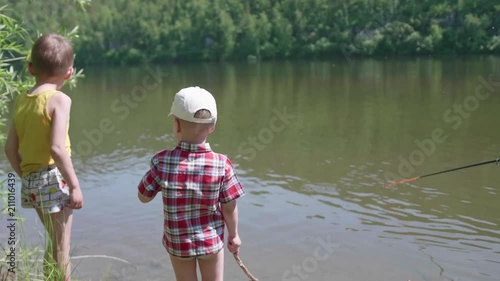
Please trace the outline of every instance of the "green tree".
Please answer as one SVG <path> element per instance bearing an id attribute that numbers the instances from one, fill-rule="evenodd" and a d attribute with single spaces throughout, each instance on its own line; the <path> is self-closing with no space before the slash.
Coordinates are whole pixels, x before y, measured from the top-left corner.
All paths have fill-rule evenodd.
<path id="1" fill-rule="evenodd" d="M 252 56 L 263 58 L 295 58 L 342 55 L 346 50 L 349 54 L 368 55 L 467 53 L 500 53 L 498 27 L 500 23 L 500 5 L 490 0 L 432 0 L 410 1 L 388 0 L 348 0 L 344 1 L 318 0 L 155 0 L 148 1 L 124 0 L 93 1 L 88 13 L 78 13 L 78 9 L 64 0 L 37 1 L 27 0 L 4 0 L 11 4 L 16 13 L 9 14 L 14 18 L 25 20 L 29 30 L 44 32 L 58 30 L 64 26 L 73 26 L 79 22 L 81 38 L 75 43 L 78 61 L 86 64 L 99 63 L 127 64 L 173 60 L 199 60 L 242 59 Z"/>

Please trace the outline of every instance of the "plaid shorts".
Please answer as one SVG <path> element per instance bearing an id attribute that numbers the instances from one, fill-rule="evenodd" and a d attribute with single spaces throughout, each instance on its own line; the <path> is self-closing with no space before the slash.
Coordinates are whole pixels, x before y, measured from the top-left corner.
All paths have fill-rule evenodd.
<path id="1" fill-rule="evenodd" d="M 62 210 L 69 201 L 69 189 L 61 174 L 56 166 L 54 165 L 32 172 L 22 179 L 21 196 L 21 206 L 24 208 L 34 208 L 39 209 L 44 213 L 56 213 Z"/>

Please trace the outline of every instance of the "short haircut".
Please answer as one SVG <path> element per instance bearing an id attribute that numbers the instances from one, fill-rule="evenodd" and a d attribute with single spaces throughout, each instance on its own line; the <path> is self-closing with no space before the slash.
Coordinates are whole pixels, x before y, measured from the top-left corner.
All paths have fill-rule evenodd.
<path id="1" fill-rule="evenodd" d="M 32 48 L 31 55 L 31 62 L 37 76 L 42 74 L 50 76 L 65 74 L 68 69 L 73 65 L 73 59 L 74 55 L 72 45 L 67 39 L 60 35 L 51 33 L 42 36 L 36 40 Z"/>
<path id="2" fill-rule="evenodd" d="M 202 130 L 210 128 L 215 124 L 215 122 L 209 123 L 196 123 L 184 120 L 177 117 L 175 117 L 179 119 L 182 124 L 191 130 L 199 131 L 200 129 Z M 195 118 L 204 119 L 212 119 L 212 115 L 210 111 L 206 109 L 201 109 L 197 111 L 196 111 L 194 115 Z"/>
<path id="3" fill-rule="evenodd" d="M 211 119 L 212 117 L 212 115 L 210 111 L 206 109 L 201 109 L 197 111 L 196 111 L 194 115 L 195 118 L 204 119 Z"/>

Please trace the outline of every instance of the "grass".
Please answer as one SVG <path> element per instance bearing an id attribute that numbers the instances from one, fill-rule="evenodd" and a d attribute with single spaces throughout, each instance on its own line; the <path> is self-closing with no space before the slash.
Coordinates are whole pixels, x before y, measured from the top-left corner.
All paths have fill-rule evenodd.
<path id="1" fill-rule="evenodd" d="M 15 228 L 15 233 L 14 240 L 9 241 L 0 241 L 0 247 L 3 254 L 0 258 L 0 281 L 36 281 L 53 280 L 55 281 L 64 280 L 64 276 L 55 262 L 44 258 L 44 251 L 38 247 L 34 247 L 27 244 L 25 239 L 21 239 L 25 233 L 24 227 L 25 223 L 24 218 L 17 216 L 17 212 L 14 212 L 16 216 L 11 216 L 9 208 L 8 191 L 5 186 L 5 180 L 0 181 L 0 200 L 3 206 L 8 206 L 0 210 L 0 219 L 9 222 L 7 218 L 14 218 Z M 11 266 L 8 264 L 9 260 L 9 255 L 11 252 L 11 248 L 15 249 L 14 274 L 12 273 Z M 45 245 L 52 245 L 48 236 L 40 233 L 40 237 L 45 237 Z"/>
<path id="2" fill-rule="evenodd" d="M 64 281 L 64 276 L 55 262 L 45 260 L 44 255 L 44 251 L 39 247 L 30 246 L 24 243 L 19 242 L 21 239 L 16 240 L 16 263 L 15 276 L 9 273 L 9 269 L 7 253 L 9 252 L 8 246 L 2 242 L 0 245 L 3 254 L 0 258 L 0 281 L 44 281 L 49 280 L 60 281 Z M 136 271 L 138 270 L 134 265 L 127 261 L 116 257 L 104 255 L 85 255 L 75 256 L 71 255 L 71 261 L 86 259 L 106 259 L 118 262 Z M 100 280 L 112 280 L 112 269 L 111 265 Z M 79 280 L 72 275 L 72 281 L 77 281 Z M 6 216 L 0 216 L 0 218 L 4 218 Z M 76 266 L 72 268 L 75 270 Z"/>
<path id="3" fill-rule="evenodd" d="M 24 231 L 24 220 L 18 216 L 16 226 L 16 241 L 14 245 L 8 245 L 4 242 L 0 243 L 3 255 L 0 259 L 0 281 L 9 281 L 13 280 L 20 281 L 25 281 L 64 280 L 58 267 L 55 262 L 48 261 L 44 260 L 44 251 L 39 247 L 34 247 L 22 242 L 21 238 Z M 9 261 L 8 255 L 11 247 L 15 247 L 15 275 L 9 272 L 10 265 L 6 263 Z M 0 219 L 5 219 L 5 214 L 0 214 Z M 45 243 L 50 245 L 50 241 Z M 40 234 L 42 238 L 45 235 Z"/>
<path id="4" fill-rule="evenodd" d="M 47 280 L 64 281 L 64 276 L 54 261 L 45 260 L 44 254 L 44 250 L 38 246 L 33 246 L 28 244 L 26 239 L 22 239 L 26 232 L 24 228 L 25 224 L 25 219 L 17 215 L 16 228 L 16 240 L 14 245 L 8 245 L 8 241 L 0 241 L 0 248 L 2 253 L 0 253 L 0 281 L 45 281 Z M 134 265 L 127 261 L 116 257 L 104 255 L 87 255 L 73 256 L 74 252 L 70 255 L 72 261 L 86 259 L 106 259 L 120 263 L 136 271 L 138 270 Z M 15 247 L 16 251 L 16 264 L 15 275 L 9 274 L 8 255 L 10 251 L 10 247 Z M 8 191 L 5 187 L 5 180 L 0 181 L 0 202 L 2 202 L 2 206 L 8 206 Z M 9 217 L 8 207 L 0 209 L 0 221 L 6 221 Z M 48 235 L 39 232 L 39 236 L 44 245 L 52 245 Z M 112 269 L 110 267 L 101 280 L 112 280 Z M 72 281 L 79 281 L 73 275 Z M 75 271 L 76 266 L 71 270 Z"/>

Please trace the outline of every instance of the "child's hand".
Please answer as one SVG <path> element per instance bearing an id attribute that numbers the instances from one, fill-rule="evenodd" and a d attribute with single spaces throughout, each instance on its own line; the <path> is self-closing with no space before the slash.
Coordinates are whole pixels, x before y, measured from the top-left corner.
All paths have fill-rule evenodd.
<path id="1" fill-rule="evenodd" d="M 236 237 L 229 237 L 228 240 L 228 250 L 233 254 L 238 254 L 240 246 L 241 246 L 241 241 L 238 235 L 234 236 Z"/>
<path id="2" fill-rule="evenodd" d="M 83 206 L 83 196 L 81 191 L 80 188 L 73 188 L 70 192 L 70 200 L 68 206 L 73 209 L 81 209 Z"/>

